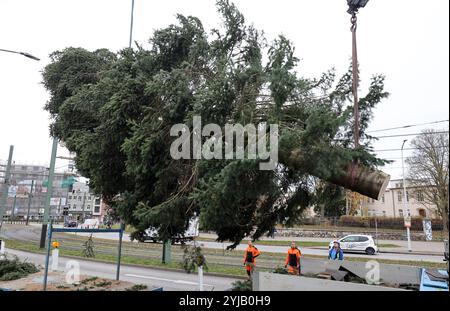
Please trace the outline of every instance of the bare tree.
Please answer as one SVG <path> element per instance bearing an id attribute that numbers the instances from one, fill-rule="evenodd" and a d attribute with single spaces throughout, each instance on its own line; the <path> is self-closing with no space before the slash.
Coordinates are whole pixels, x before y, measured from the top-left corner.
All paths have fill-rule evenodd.
<path id="1" fill-rule="evenodd" d="M 424 204 L 432 204 L 436 206 L 438 214 L 443 220 L 444 231 L 448 231 L 449 201 L 449 137 L 448 132 L 437 131 L 428 129 L 424 131 L 412 141 L 411 145 L 415 149 L 412 157 L 407 160 L 409 167 L 409 177 L 413 186 L 421 193 Z"/>

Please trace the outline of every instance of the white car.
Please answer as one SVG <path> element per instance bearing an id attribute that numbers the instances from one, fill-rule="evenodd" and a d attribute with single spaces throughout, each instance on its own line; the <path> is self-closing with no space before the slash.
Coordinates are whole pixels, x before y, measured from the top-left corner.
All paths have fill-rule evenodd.
<path id="1" fill-rule="evenodd" d="M 188 241 L 192 241 L 195 238 L 199 236 L 199 221 L 198 217 L 193 217 L 189 222 L 189 227 L 184 233 L 177 236 L 173 236 L 171 239 L 172 244 L 179 243 L 184 244 Z M 151 227 L 147 229 L 146 228 L 144 236 L 141 238 L 141 242 L 151 241 L 155 243 L 159 241 L 158 232 L 156 228 Z"/>
<path id="2" fill-rule="evenodd" d="M 341 249 L 345 252 L 364 252 L 369 255 L 373 255 L 378 252 L 378 248 L 373 239 L 371 235 L 348 235 L 338 240 L 340 244 Z M 334 240 L 329 245 L 329 249 L 333 248 Z"/>
<path id="3" fill-rule="evenodd" d="M 99 227 L 99 221 L 96 219 L 86 219 L 82 225 L 81 223 L 81 228 L 84 229 L 98 229 Z"/>

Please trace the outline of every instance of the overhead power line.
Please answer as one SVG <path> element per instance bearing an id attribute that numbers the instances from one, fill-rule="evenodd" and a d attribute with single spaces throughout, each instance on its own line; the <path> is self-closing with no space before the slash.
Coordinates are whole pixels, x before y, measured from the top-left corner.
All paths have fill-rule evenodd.
<path id="1" fill-rule="evenodd" d="M 383 157 L 383 159 L 388 160 L 401 160 L 402 158 L 400 157 Z M 402 157 L 404 158 L 402 159 L 408 159 L 413 157 Z"/>
<path id="2" fill-rule="evenodd" d="M 397 151 L 401 151 L 401 149 L 399 148 L 397 149 L 386 149 L 378 150 L 374 150 L 374 152 Z M 426 148 L 405 148 L 402 150 L 415 150 L 424 149 Z M 432 147 L 435 148 L 447 148 L 450 146 L 434 146 L 436 147 Z"/>
<path id="3" fill-rule="evenodd" d="M 394 135 L 378 136 L 374 137 L 379 139 L 382 138 L 388 138 L 401 137 L 412 136 L 425 135 L 428 133 L 412 133 L 408 134 L 398 134 Z M 447 134 L 450 132 L 448 131 L 436 131 L 438 132 L 433 132 L 433 134 Z"/>
<path id="4" fill-rule="evenodd" d="M 426 125 L 437 124 L 447 122 L 449 122 L 449 120 L 439 120 L 441 121 L 436 121 L 425 123 L 416 124 L 400 126 L 399 127 L 395 127 L 383 129 L 380 129 L 371 131 L 367 131 L 367 133 L 371 133 L 378 132 L 386 131 L 400 129 L 413 127 Z"/>
<path id="5" fill-rule="evenodd" d="M 46 171 L 29 171 L 15 170 L 11 170 L 11 174 L 18 175 L 31 175 L 44 176 L 48 176 L 48 174 L 44 175 L 37 175 L 40 173 L 49 173 L 49 169 L 44 170 Z M 69 166 L 67 165 L 63 165 L 65 166 L 55 167 L 55 170 L 59 169 Z M 7 172 L 4 170 L 0 170 L 0 172 Z M 55 171 L 55 173 L 63 173 L 61 172 L 57 172 Z"/>
<path id="6" fill-rule="evenodd" d="M 382 136 L 373 136 L 374 139 L 378 139 L 391 138 L 402 137 L 415 136 L 426 135 L 430 133 L 407 133 L 405 134 L 386 135 Z M 449 134 L 449 131 L 437 131 L 435 132 L 429 134 Z M 345 142 L 348 141 L 352 141 L 352 139 L 347 139 L 347 138 L 345 139 L 333 139 L 333 141 L 341 141 Z"/>

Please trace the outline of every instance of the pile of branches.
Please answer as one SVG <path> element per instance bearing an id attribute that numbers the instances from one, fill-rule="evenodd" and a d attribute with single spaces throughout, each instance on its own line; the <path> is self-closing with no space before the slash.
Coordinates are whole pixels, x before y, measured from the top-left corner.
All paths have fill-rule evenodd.
<path id="1" fill-rule="evenodd" d="M 27 276 L 34 273 L 38 272 L 39 270 L 34 264 L 27 262 L 21 262 L 17 256 L 11 258 L 5 257 L 0 260 L 0 281 L 7 281 L 19 279 Z"/>

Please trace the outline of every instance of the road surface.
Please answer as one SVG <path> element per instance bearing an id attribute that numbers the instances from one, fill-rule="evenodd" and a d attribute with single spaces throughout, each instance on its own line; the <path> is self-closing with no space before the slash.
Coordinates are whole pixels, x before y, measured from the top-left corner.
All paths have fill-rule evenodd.
<path id="1" fill-rule="evenodd" d="M 198 275 L 181 272 L 148 268 L 130 266 L 122 264 L 120 272 L 120 279 L 137 284 L 145 284 L 150 288 L 163 287 L 163 291 L 198 291 Z M 116 265 L 107 263 L 90 261 L 60 257 L 59 262 L 60 271 L 66 271 L 65 267 L 68 261 L 78 261 L 80 268 L 80 274 L 85 275 L 113 279 L 116 277 Z M 236 279 L 224 277 L 204 275 L 204 291 L 223 291 L 231 288 L 231 285 Z M 27 260 L 36 264 L 43 266 L 45 265 L 45 255 L 7 249 L 8 254 L 16 255 L 22 260 Z"/>
<path id="2" fill-rule="evenodd" d="M 345 253 L 345 257 L 362 257 L 368 259 L 382 259 L 393 260 L 414 261 L 443 262 L 443 255 L 427 254 L 392 253 L 379 253 L 373 256 L 369 256 L 361 253 Z M 258 249 L 264 252 L 277 253 L 286 253 L 289 246 L 288 239 L 286 246 L 260 245 L 256 242 Z M 301 250 L 304 255 L 324 256 L 325 259 L 328 255 L 328 250 L 326 249 L 314 247 L 302 247 Z M 228 245 L 227 243 L 222 243 L 211 241 L 198 241 L 199 244 L 206 248 L 215 249 L 222 249 Z M 113 233 L 96 233 L 92 236 L 99 238 L 114 240 L 118 240 L 117 234 Z M 237 245 L 236 250 L 244 251 L 248 245 L 244 244 Z M 123 241 L 131 241 L 128 234 L 124 234 Z M 77 235 L 85 236 L 89 236 L 91 233 L 77 233 Z M 395 243 L 398 241 L 385 241 L 385 243 Z"/>
<path id="3" fill-rule="evenodd" d="M 400 260 L 407 261 L 423 261 L 441 263 L 443 262 L 443 251 L 442 255 L 432 253 L 428 254 L 402 253 L 385 253 L 381 252 L 373 256 L 369 256 L 361 253 L 345 253 L 345 257 L 357 257 L 369 260 L 374 259 Z M 23 226 L 11 225 L 9 226 L 5 226 L 2 230 L 1 235 L 11 239 L 16 239 L 30 241 L 39 239 L 38 228 L 34 226 Z M 281 240 L 286 240 L 286 246 L 260 245 L 256 241 L 255 244 L 262 252 L 276 253 L 281 253 L 285 254 L 289 245 L 289 238 L 284 238 Z M 303 254 L 308 255 L 323 256 L 325 259 L 328 255 L 328 250 L 323 248 L 313 247 L 302 247 L 301 250 Z M 199 241 L 200 244 L 209 249 L 224 249 L 229 243 L 220 243 L 212 241 Z M 118 233 L 96 233 L 92 235 L 97 238 L 112 240 L 118 240 Z M 419 247 L 423 248 L 429 243 L 437 249 L 436 245 L 442 245 L 439 247 L 443 247 L 443 243 L 435 242 L 414 242 L 418 244 L 413 244 L 413 247 Z M 237 246 L 237 250 L 242 251 L 246 249 L 246 244 L 243 243 Z M 395 244 L 403 242 L 401 241 L 380 241 L 380 243 L 388 243 Z M 123 239 L 125 241 L 131 241 L 128 234 L 124 234 Z M 91 235 L 90 233 L 74 233 L 79 236 L 87 236 Z M 314 238 L 304 238 L 301 240 L 311 240 Z M 320 240 L 329 241 L 326 239 L 322 239 Z M 299 240 L 302 238 L 293 238 Z"/>

